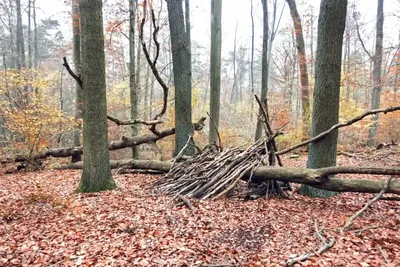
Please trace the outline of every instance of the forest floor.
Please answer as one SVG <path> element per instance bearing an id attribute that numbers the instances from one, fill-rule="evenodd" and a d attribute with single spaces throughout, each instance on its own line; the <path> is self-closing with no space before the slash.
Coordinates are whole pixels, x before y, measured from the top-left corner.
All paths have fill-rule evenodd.
<path id="1" fill-rule="evenodd" d="M 374 196 L 370 194 L 344 193 L 330 199 L 311 199 L 290 191 L 290 200 L 261 198 L 253 201 L 244 201 L 238 197 L 213 201 L 191 201 L 194 207 L 193 212 L 185 206 L 177 206 L 171 198 L 158 194 L 152 185 L 160 176 L 131 174 L 114 176 L 118 186 L 118 190 L 89 194 L 72 194 L 80 179 L 80 171 L 46 171 L 9 174 L 0 174 L 0 266 L 195 266 L 283 266 L 289 258 L 309 252 L 317 251 L 321 244 L 315 233 L 316 223 L 321 232 L 325 238 L 334 237 L 336 241 L 333 247 L 322 254 L 294 266 L 400 266 L 400 201 L 378 201 L 357 219 L 349 230 L 343 233 L 339 232 L 349 217 L 364 206 Z M 400 166 L 400 154 L 397 147 L 394 152 L 379 150 L 374 154 L 354 157 L 338 156 L 338 165 L 385 166 Z M 285 166 L 305 166 L 306 155 L 296 159 L 283 158 Z M 386 177 L 347 175 L 348 178 L 386 179 Z"/>

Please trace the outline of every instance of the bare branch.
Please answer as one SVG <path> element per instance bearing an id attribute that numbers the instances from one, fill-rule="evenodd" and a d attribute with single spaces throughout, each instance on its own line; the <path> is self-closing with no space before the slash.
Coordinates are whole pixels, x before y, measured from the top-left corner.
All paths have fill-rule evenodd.
<path id="1" fill-rule="evenodd" d="M 116 123 L 118 126 L 123 125 L 141 124 L 146 125 L 154 125 L 163 123 L 163 121 L 161 120 L 151 120 L 147 121 L 139 119 L 133 119 L 125 121 L 122 121 L 117 118 L 113 117 L 109 115 L 107 115 L 107 119 Z"/>
<path id="2" fill-rule="evenodd" d="M 371 60 L 373 57 L 369 51 L 367 50 L 365 45 L 362 39 L 360 34 L 358 21 L 355 17 L 356 27 L 357 35 L 360 42 L 364 51 L 369 57 Z"/>
<path id="3" fill-rule="evenodd" d="M 64 61 L 63 65 L 67 70 L 70 75 L 74 78 L 79 85 L 80 85 L 81 89 L 83 89 L 83 86 L 80 74 L 79 76 L 73 72 L 68 63 L 66 57 L 63 57 L 63 63 Z"/>
<path id="4" fill-rule="evenodd" d="M 379 113 L 384 113 L 384 114 L 397 111 L 400 110 L 400 106 L 395 106 L 397 107 L 391 107 L 384 109 L 378 109 L 366 111 L 366 112 L 344 123 L 341 123 L 334 125 L 329 129 L 308 140 L 305 141 L 286 149 L 276 152 L 277 155 L 280 155 L 285 154 L 295 149 L 302 147 L 311 143 L 319 140 L 329 134 L 333 131 L 340 128 L 351 125 L 352 124 L 361 120 L 365 117 L 369 115 L 371 115 Z"/>
<path id="5" fill-rule="evenodd" d="M 343 232 L 349 229 L 351 226 L 354 220 L 357 218 L 374 203 L 379 200 L 389 187 L 390 182 L 392 178 L 393 177 L 391 177 L 386 180 L 386 181 L 383 188 L 382 189 L 375 197 L 362 208 L 349 218 L 343 227 L 341 231 L 342 232 Z"/>

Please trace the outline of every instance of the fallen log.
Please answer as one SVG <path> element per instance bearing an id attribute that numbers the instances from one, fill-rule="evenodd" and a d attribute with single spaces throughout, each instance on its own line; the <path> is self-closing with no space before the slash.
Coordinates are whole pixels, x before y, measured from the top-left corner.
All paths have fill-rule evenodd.
<path id="1" fill-rule="evenodd" d="M 387 175 L 400 175 L 400 168 L 389 167 L 385 168 L 375 167 L 344 166 L 332 167 L 317 169 L 297 168 L 293 167 L 279 167 L 261 166 L 253 172 L 251 181 L 264 182 L 271 180 L 275 180 L 305 184 L 310 185 L 314 187 L 331 191 L 344 192 L 379 193 L 385 185 L 385 180 L 357 179 L 335 178 L 329 178 L 329 176 L 337 174 L 364 174 Z M 111 168 L 123 168 L 140 169 L 161 171 L 166 173 L 169 172 L 173 162 L 163 161 L 131 160 L 124 160 L 122 161 L 111 161 Z M 400 194 L 400 179 L 392 179 L 386 193 Z M 60 168 L 62 169 L 82 169 L 83 165 L 81 161 L 77 163 L 72 163 Z M 251 175 L 249 170 L 242 179 L 247 181 Z"/>
<path id="2" fill-rule="evenodd" d="M 165 130 L 161 131 L 157 134 L 152 133 L 139 136 L 129 137 L 122 137 L 122 139 L 117 141 L 113 141 L 109 143 L 109 150 L 116 150 L 135 146 L 146 143 L 154 143 L 161 139 L 175 134 L 175 128 Z M 39 153 L 34 156 L 33 160 L 38 160 L 46 158 L 51 156 L 54 157 L 69 157 L 83 154 L 83 145 L 78 147 L 50 149 Z M 202 117 L 199 121 L 193 124 L 194 129 L 197 131 L 201 131 L 205 125 L 204 122 L 206 118 Z M 16 157 L 12 160 L 16 162 L 21 162 L 29 160 L 26 156 L 21 155 Z"/>

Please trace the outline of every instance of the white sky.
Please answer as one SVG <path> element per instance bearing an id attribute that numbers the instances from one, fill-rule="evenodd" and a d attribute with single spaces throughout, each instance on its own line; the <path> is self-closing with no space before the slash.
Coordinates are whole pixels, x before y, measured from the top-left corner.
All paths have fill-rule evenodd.
<path id="1" fill-rule="evenodd" d="M 233 48 L 233 43 L 236 24 L 238 25 L 238 41 L 250 47 L 251 37 L 250 0 L 223 0 L 222 28 L 223 32 L 223 55 Z M 191 0 L 192 40 L 200 43 L 204 46 L 209 46 L 210 18 L 210 1 L 198 0 Z M 37 13 L 39 18 L 51 17 L 59 20 L 62 27 L 63 33 L 66 38 L 71 38 L 70 4 L 65 4 L 64 0 L 37 0 L 37 7 L 40 9 Z M 385 0 L 384 7 L 385 18 L 384 25 L 384 46 L 393 46 L 397 45 L 400 26 L 398 17 L 392 15 L 400 12 L 400 0 Z M 349 5 L 355 2 L 361 15 L 360 21 L 366 23 L 365 29 L 365 41 L 368 47 L 372 47 L 375 33 L 375 21 L 377 4 L 377 0 L 349 0 Z M 262 22 L 261 0 L 253 0 L 254 9 L 255 33 L 256 48 L 261 46 Z M 301 16 L 305 14 L 306 10 L 312 5 L 316 16 L 318 15 L 320 0 L 297 0 L 298 9 Z M 287 5 L 285 7 L 280 26 L 281 28 L 292 23 Z M 278 16 L 285 0 L 278 0 Z M 269 4 L 269 12 L 271 13 L 273 4 Z M 109 1 L 128 1 L 126 0 L 106 0 Z M 315 31 L 317 26 L 317 19 L 315 22 Z M 163 7 L 167 8 L 164 2 Z"/>

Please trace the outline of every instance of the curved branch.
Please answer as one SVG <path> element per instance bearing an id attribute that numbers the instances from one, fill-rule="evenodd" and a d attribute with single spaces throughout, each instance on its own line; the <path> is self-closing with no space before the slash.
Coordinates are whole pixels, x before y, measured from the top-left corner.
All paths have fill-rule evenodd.
<path id="1" fill-rule="evenodd" d="M 159 124 L 163 123 L 163 121 L 161 120 L 151 120 L 147 121 L 139 119 L 133 119 L 125 121 L 119 120 L 119 119 L 109 115 L 107 115 L 107 119 L 114 122 L 115 123 L 119 126 L 122 125 L 127 125 L 138 124 L 149 125 L 147 126 Z"/>
<path id="2" fill-rule="evenodd" d="M 83 88 L 83 86 L 80 74 L 79 76 L 73 72 L 68 63 L 66 57 L 63 57 L 63 63 L 64 61 L 63 65 L 71 76 L 74 78 L 79 85 L 82 90 Z"/>
<path id="3" fill-rule="evenodd" d="M 344 123 L 341 123 L 334 125 L 329 129 L 321 133 L 310 139 L 305 141 L 286 149 L 276 152 L 276 155 L 281 155 L 289 152 L 293 150 L 304 146 L 309 144 L 310 143 L 317 141 L 329 134 L 333 131 L 340 128 L 351 125 L 352 124 L 361 120 L 365 117 L 369 115 L 371 115 L 379 113 L 383 113 L 385 114 L 390 112 L 394 112 L 400 110 L 400 106 L 395 106 L 397 107 L 391 107 L 384 109 L 380 109 L 370 110 Z"/>

